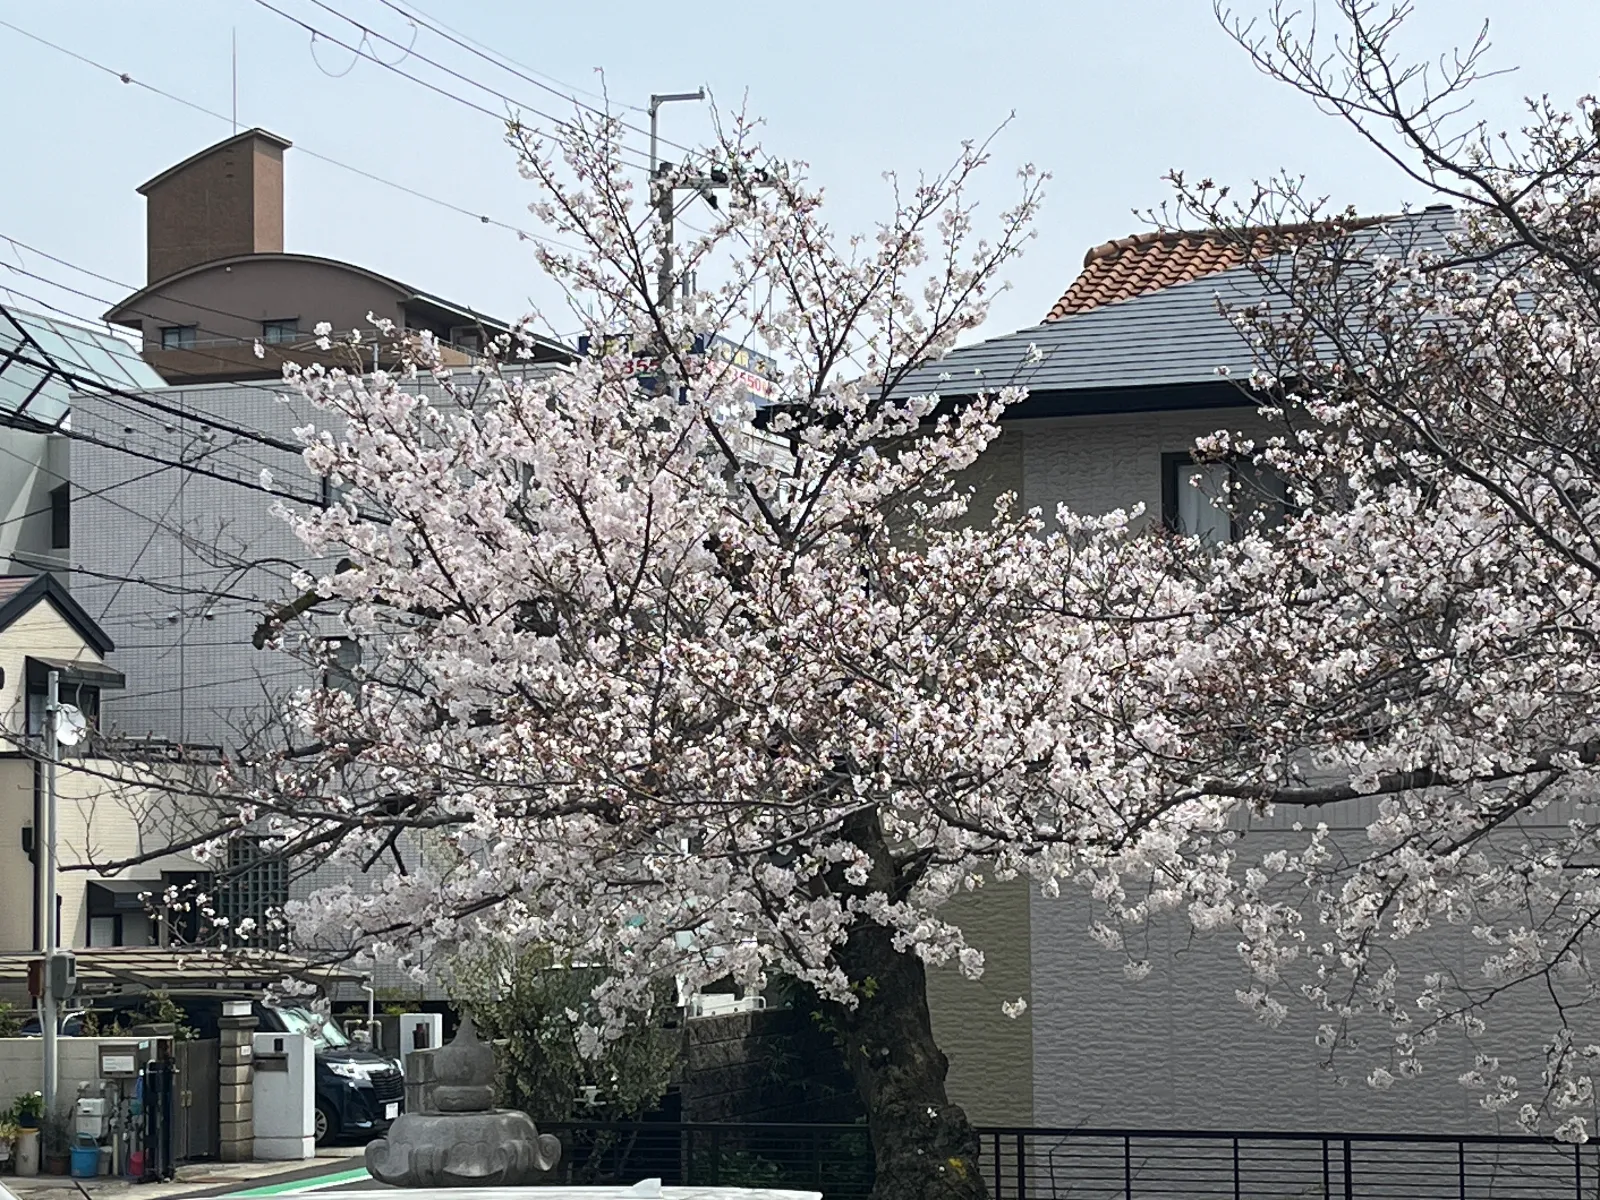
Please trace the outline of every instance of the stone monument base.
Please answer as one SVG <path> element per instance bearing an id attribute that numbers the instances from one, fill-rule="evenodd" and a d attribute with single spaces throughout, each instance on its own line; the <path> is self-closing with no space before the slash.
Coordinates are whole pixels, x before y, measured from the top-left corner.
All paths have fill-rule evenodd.
<path id="1" fill-rule="evenodd" d="M 368 1144 L 365 1154 L 366 1168 L 377 1181 L 397 1187 L 509 1187 L 535 1183 L 558 1164 L 562 1148 L 554 1135 L 539 1134 L 533 1120 L 523 1111 L 493 1109 L 479 1112 L 407 1113 L 396 1119 L 385 1136 Z"/>

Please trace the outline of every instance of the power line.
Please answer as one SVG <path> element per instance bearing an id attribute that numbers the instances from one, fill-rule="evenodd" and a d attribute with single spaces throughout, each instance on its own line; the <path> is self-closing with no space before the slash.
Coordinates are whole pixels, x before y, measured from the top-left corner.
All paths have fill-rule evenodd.
<path id="1" fill-rule="evenodd" d="M 12 245 L 76 272 L 134 293 L 144 290 L 52 254 L 8 234 L 0 232 L 0 238 Z M 190 300 L 182 300 L 183 307 L 223 316 L 253 325 L 260 324 L 257 317 L 221 309 Z M 66 290 L 73 290 L 47 278 L 0 261 L 1 266 Z M 80 296 L 116 307 L 123 307 L 119 302 L 77 291 Z M 196 325 L 196 330 L 237 341 L 248 340 Z M 159 314 L 130 307 L 127 311 L 137 315 L 161 319 Z"/>
<path id="2" fill-rule="evenodd" d="M 499 113 L 437 84 L 405 71 L 373 54 L 279 8 L 268 0 L 254 0 L 258 5 L 310 33 L 314 37 L 321 37 L 439 95 L 502 123 L 507 122 L 512 115 Z M 548 121 L 561 124 L 561 119 L 538 108 L 513 99 L 500 91 L 423 55 L 413 52 L 411 56 L 453 77 L 496 97 L 514 108 L 523 108 Z M 317 0 L 311 2 L 361 30 L 364 36 L 372 36 L 401 49 L 405 47 Z M 627 165 L 648 170 L 639 161 Z"/>
<path id="3" fill-rule="evenodd" d="M 487 52 L 488 61 L 518 67 L 564 88 L 568 92 L 585 95 L 609 104 L 612 99 L 607 95 L 579 87 L 516 60 L 475 39 L 426 12 L 408 0 L 403 9 L 397 9 L 410 19 L 423 18 L 425 27 L 430 22 L 458 36 L 482 52 Z M 618 102 L 620 107 L 643 113 L 649 111 L 643 106 L 625 102 Z M 388 0 L 382 0 L 391 7 L 396 7 Z M 479 57 L 487 57 L 481 53 Z"/>
<path id="4" fill-rule="evenodd" d="M 486 52 L 485 48 L 423 13 L 413 5 L 402 6 L 391 0 L 380 0 L 386 7 L 485 61 L 533 85 L 598 115 L 611 119 L 609 110 L 580 101 L 571 93 L 581 90 L 562 83 L 564 91 L 526 73 L 533 70 L 497 54 Z M 703 151 L 658 135 L 658 141 L 695 157 L 707 157 Z M 649 130 L 624 122 L 619 122 L 623 128 L 647 137 Z M 640 112 L 648 112 L 642 106 L 627 104 L 622 106 Z M 609 104 L 610 98 L 602 95 L 602 100 Z M 317 0 L 312 1 L 326 7 Z"/>
<path id="5" fill-rule="evenodd" d="M 381 176 L 295 142 L 295 149 L 304 155 L 469 218 L 481 224 L 499 228 L 516 234 L 520 240 L 532 240 L 577 253 L 588 253 L 585 250 L 472 210 Z M 108 75 L 127 85 L 134 86 L 212 118 L 232 125 L 232 118 L 188 99 L 157 87 L 91 58 L 53 42 L 0 18 L 0 26 Z"/>
<path id="6" fill-rule="evenodd" d="M 196 421 L 281 451 L 298 455 L 304 452 L 304 446 L 276 438 L 260 431 L 232 425 L 209 415 L 202 417 L 165 403 L 145 393 L 124 392 L 94 377 L 78 375 L 51 361 L 41 363 L 18 353 L 13 360 L 62 378 L 79 386 L 80 390 L 103 389 L 107 394 L 121 397 L 179 419 Z M 101 298 L 50 279 L 6 264 L 1 265 L 47 284 L 86 298 L 104 302 Z M 270 385 L 240 381 L 230 385 L 282 395 L 277 389 Z M 37 303 L 48 304 L 42 299 L 18 292 Z M 219 361 L 231 361 L 209 356 Z"/>

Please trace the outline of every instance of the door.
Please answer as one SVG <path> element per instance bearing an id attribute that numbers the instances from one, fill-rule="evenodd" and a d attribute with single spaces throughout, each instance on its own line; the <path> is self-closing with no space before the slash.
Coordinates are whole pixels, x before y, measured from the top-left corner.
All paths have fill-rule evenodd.
<path id="1" fill-rule="evenodd" d="M 219 1151 L 219 1116 L 220 1102 L 219 1041 L 214 1038 L 175 1042 L 174 1050 L 177 1100 L 175 1116 L 175 1158 L 177 1162 L 217 1158 Z"/>

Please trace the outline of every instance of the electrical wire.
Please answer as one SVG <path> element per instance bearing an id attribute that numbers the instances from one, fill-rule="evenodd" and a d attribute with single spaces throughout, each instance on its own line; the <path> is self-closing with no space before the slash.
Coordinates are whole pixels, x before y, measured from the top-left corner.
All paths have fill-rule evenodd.
<path id="1" fill-rule="evenodd" d="M 446 37 L 445 30 L 463 40 L 456 43 L 503 69 L 520 68 L 566 90 L 558 94 L 579 94 L 588 96 L 608 105 L 614 103 L 609 95 L 582 88 L 513 59 L 480 42 L 409 2 L 402 7 L 396 5 L 389 0 L 380 1 L 412 21 L 420 20 L 424 27 Z M 649 110 L 643 106 L 618 100 L 617 106 L 646 114 Z"/>
<path id="2" fill-rule="evenodd" d="M 43 283 L 50 287 L 111 307 L 119 307 L 118 302 L 0 260 L 0 267 Z M 7 240 L 31 250 L 56 263 L 94 278 L 122 287 L 128 286 L 110 278 L 62 259 L 0 234 Z M 241 367 L 237 359 L 208 351 L 198 346 L 182 347 L 185 353 L 208 360 L 236 371 Z M 197 324 L 191 327 L 197 332 L 210 335 L 217 339 L 241 345 L 253 340 Z M 281 395 L 281 384 L 254 382 L 247 380 L 227 380 L 228 385 Z M 83 319 L 54 305 L 42 298 L 23 291 L 6 289 L 75 321 Z M 185 306 L 253 322 L 255 319 L 184 301 Z M 158 320 L 166 319 L 163 315 L 144 309 L 122 306 L 126 312 Z M 63 333 L 64 340 L 73 341 Z M 287 444 L 276 447 L 285 448 Z"/>
<path id="3" fill-rule="evenodd" d="M 165 403 L 146 393 L 125 392 L 91 376 L 80 375 L 63 367 L 46 356 L 43 362 L 21 353 L 19 348 L 12 360 L 53 375 L 79 386 L 81 390 L 103 390 L 104 394 L 121 398 L 181 420 L 195 421 L 284 452 L 300 455 L 305 447 L 259 431 L 236 426 L 207 414 L 203 416 Z M 21 272 L 60 289 L 91 299 L 97 297 L 30 272 Z M 271 385 L 242 381 L 231 385 L 281 395 L 281 391 Z M 36 297 L 28 296 L 35 303 L 48 303 Z"/>
<path id="4" fill-rule="evenodd" d="M 608 119 L 613 116 L 609 110 L 579 100 L 570 86 L 564 91 L 523 72 L 532 68 L 518 69 L 522 65 L 500 60 L 471 43 L 471 39 L 463 39 L 441 23 L 430 23 L 435 20 L 411 6 L 404 7 L 391 0 L 378 1 L 414 24 L 413 28 L 417 24 L 483 60 L 523 80 L 579 107 Z M 658 131 L 656 138 L 657 142 L 682 151 L 694 158 L 707 159 L 705 152 L 661 136 Z M 649 129 L 619 121 L 622 127 L 640 135 L 649 137 Z M 648 113 L 648 109 L 635 105 L 624 105 L 635 111 Z M 327 8 L 320 0 L 311 0 L 320 7 Z M 609 105 L 610 97 L 600 97 Z"/>
<path id="5" fill-rule="evenodd" d="M 513 113 L 499 113 L 437 84 L 405 71 L 362 49 L 276 6 L 269 0 L 254 0 L 257 4 L 316 37 L 323 38 L 441 96 L 504 124 L 513 118 Z M 413 54 L 417 59 L 449 75 L 498 98 L 515 109 L 525 109 L 546 120 L 561 125 L 562 119 L 512 98 L 500 91 L 423 55 Z M 400 44 L 316 0 L 313 3 L 361 30 L 364 35 L 371 35 L 396 47 Z M 627 164 L 638 169 L 648 170 L 648 162 L 635 161 Z M 627 146 L 630 152 L 637 155 L 639 151 Z"/>
<path id="6" fill-rule="evenodd" d="M 574 252 L 587 253 L 583 249 L 488 216 L 376 174 L 332 156 L 325 155 L 298 142 L 294 146 L 301 154 L 469 218 L 481 224 L 499 228 L 516 234 L 520 240 L 532 240 Z M 230 125 L 234 124 L 233 118 L 171 92 L 164 90 L 80 53 L 59 45 L 1 18 L 0 26 L 108 75 L 127 85 L 137 87 L 194 111 Z"/>

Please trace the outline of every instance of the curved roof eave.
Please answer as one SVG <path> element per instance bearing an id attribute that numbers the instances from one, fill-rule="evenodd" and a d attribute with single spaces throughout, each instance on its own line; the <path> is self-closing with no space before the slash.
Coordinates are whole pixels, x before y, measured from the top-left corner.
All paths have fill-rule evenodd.
<path id="1" fill-rule="evenodd" d="M 415 294 L 417 290 L 399 281 L 358 265 L 325 257 L 283 252 L 242 254 L 192 265 L 148 284 L 107 311 L 103 319 L 110 323 L 121 324 L 127 323 L 119 316 L 153 294 L 179 281 L 210 271 L 243 263 L 267 261 L 282 262 L 302 262 L 334 267 L 360 275 L 392 289 L 403 299 Z"/>

